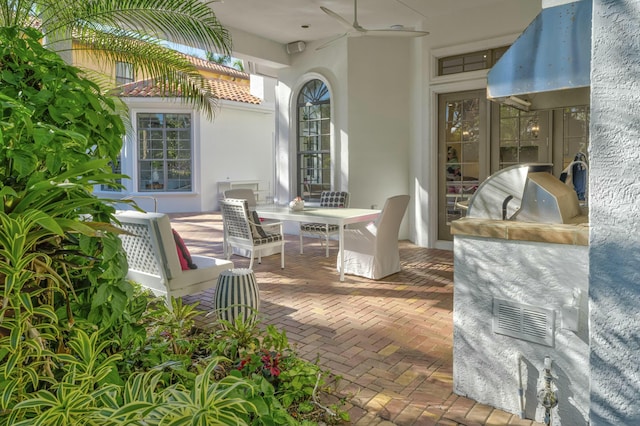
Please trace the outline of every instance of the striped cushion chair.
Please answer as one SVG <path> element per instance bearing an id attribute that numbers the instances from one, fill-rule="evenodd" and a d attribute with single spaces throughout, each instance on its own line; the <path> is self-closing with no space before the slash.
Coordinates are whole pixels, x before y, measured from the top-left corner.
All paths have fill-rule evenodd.
<path id="1" fill-rule="evenodd" d="M 329 237 L 338 233 L 340 228 L 336 225 L 330 225 L 322 223 L 304 223 L 300 225 L 300 253 L 303 254 L 303 236 L 305 235 L 314 237 L 323 238 L 326 245 L 326 257 L 329 257 Z M 329 208 L 343 208 L 348 207 L 349 201 L 349 193 L 342 191 L 323 191 L 321 194 L 320 203 L 320 207 Z"/>
<path id="2" fill-rule="evenodd" d="M 280 249 L 281 259 L 281 268 L 284 268 L 284 245 L 285 239 L 282 230 L 282 223 L 274 223 L 270 224 L 270 231 L 276 224 L 278 232 L 269 232 L 265 229 L 263 229 L 255 212 L 250 213 L 248 207 L 248 202 L 244 199 L 225 199 L 220 201 L 223 221 L 224 241 L 224 246 L 227 259 L 229 259 L 233 251 L 233 248 L 239 248 L 248 250 L 250 259 L 249 269 L 252 269 L 254 258 L 254 253 L 257 253 L 258 263 L 261 263 L 262 251 L 269 249 L 275 246 Z"/>

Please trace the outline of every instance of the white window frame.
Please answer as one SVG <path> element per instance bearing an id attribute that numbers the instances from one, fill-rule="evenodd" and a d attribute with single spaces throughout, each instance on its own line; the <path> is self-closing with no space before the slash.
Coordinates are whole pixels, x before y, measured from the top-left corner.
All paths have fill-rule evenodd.
<path id="1" fill-rule="evenodd" d="M 198 166 L 195 162 L 195 158 L 198 158 L 197 146 L 195 138 L 196 130 L 199 125 L 198 121 L 192 110 L 181 110 L 149 109 L 141 108 L 132 111 L 133 128 L 133 133 L 131 139 L 131 165 L 132 189 L 135 193 L 144 194 L 152 193 L 171 194 L 191 194 L 197 192 L 197 173 Z M 138 136 L 139 132 L 138 121 L 139 114 L 178 114 L 189 115 L 190 119 L 190 129 L 189 133 L 190 141 L 191 185 L 190 190 L 177 190 L 163 187 L 169 180 L 164 176 L 162 176 L 162 188 L 155 187 L 146 188 L 141 180 L 140 157 Z M 161 161 L 165 164 L 170 159 L 164 158 Z M 166 141 L 163 141 L 164 148 L 166 148 Z M 163 172 L 165 168 L 163 165 Z"/>

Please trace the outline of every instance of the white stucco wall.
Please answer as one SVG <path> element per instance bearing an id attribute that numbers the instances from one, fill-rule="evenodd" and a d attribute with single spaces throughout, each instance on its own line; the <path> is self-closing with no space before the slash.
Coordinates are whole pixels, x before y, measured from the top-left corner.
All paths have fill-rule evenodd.
<path id="1" fill-rule="evenodd" d="M 201 127 L 200 175 L 202 184 L 201 189 L 201 211 L 219 210 L 218 197 L 218 182 L 227 181 L 258 180 L 260 184 L 260 193 L 261 198 L 273 195 L 275 161 L 274 156 L 274 139 L 275 117 L 272 110 L 247 108 L 243 105 L 232 105 L 228 103 L 222 107 L 214 122 L 204 121 Z"/>
<path id="2" fill-rule="evenodd" d="M 154 202 L 147 197 L 154 197 L 157 201 L 158 212 L 171 213 L 200 212 L 219 210 L 218 199 L 218 181 L 258 180 L 265 192 L 260 194 L 265 197 L 272 194 L 275 173 L 274 146 L 275 116 L 273 103 L 257 106 L 222 100 L 212 122 L 189 106 L 177 101 L 157 99 L 132 98 L 127 100 L 133 128 L 125 142 L 122 160 L 122 172 L 135 179 L 137 172 L 135 137 L 135 117 L 138 112 L 175 112 L 192 114 L 193 144 L 193 191 L 186 193 L 158 192 L 138 192 L 135 180 L 125 180 L 127 190 L 120 193 L 96 193 L 113 198 L 121 198 L 129 196 L 139 196 L 136 200 L 143 209 L 154 211 Z"/>
<path id="3" fill-rule="evenodd" d="M 591 347 L 591 425 L 640 425 L 640 205 L 640 186 L 638 175 L 640 160 L 640 93 L 638 89 L 640 72 L 640 4 L 635 0 L 594 0 L 593 11 L 591 94 L 589 201 L 591 211 L 590 258 Z"/>
<path id="4" fill-rule="evenodd" d="M 526 418 L 542 420 L 543 412 L 536 398 L 537 391 L 543 387 L 543 375 L 544 357 L 549 356 L 552 360 L 552 374 L 558 390 L 558 408 L 553 410 L 552 425 L 588 425 L 589 395 L 589 378 L 587 373 L 589 364 L 588 281 L 588 247 L 582 246 L 490 239 L 455 235 L 454 243 L 454 391 L 459 394 L 518 415 L 521 411 L 519 397 L 518 374 L 521 367 L 525 401 L 523 406 Z M 499 334 L 493 333 L 493 297 L 505 300 L 548 309 L 555 312 L 555 341 L 552 347 Z M 563 305 L 572 305 L 575 292 L 579 292 L 579 328 L 577 332 L 562 328 L 567 309 Z"/>
<path id="5" fill-rule="evenodd" d="M 349 103 L 348 108 L 349 120 L 348 125 L 343 128 L 349 135 L 349 150 L 348 177 L 352 205 L 356 207 L 370 207 L 374 205 L 381 209 L 387 197 L 409 193 L 409 156 L 411 104 L 411 82 L 408 65 L 411 61 L 410 57 L 412 40 L 401 38 L 357 37 L 349 40 L 348 47 L 348 83 Z M 407 229 L 400 232 L 404 239 L 409 237 Z"/>

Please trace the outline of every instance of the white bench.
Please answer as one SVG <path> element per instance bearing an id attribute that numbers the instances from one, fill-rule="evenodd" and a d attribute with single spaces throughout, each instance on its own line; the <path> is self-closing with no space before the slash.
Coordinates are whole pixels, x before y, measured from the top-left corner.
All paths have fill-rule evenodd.
<path id="1" fill-rule="evenodd" d="M 129 233 L 120 235 L 123 247 L 126 252 L 129 269 L 126 277 L 149 289 L 157 296 L 166 296 L 169 303 L 171 297 L 180 297 L 185 295 L 197 293 L 216 286 L 220 272 L 234 268 L 232 261 L 205 256 L 192 255 L 193 263 L 197 264 L 197 269 L 182 270 L 169 218 L 165 213 L 144 213 L 136 211 L 117 211 L 115 217 L 120 222 L 118 226 Z"/>

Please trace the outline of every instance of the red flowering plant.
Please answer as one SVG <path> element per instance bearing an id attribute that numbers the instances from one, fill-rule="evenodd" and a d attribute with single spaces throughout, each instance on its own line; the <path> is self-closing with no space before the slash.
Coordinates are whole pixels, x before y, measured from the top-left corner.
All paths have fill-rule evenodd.
<path id="1" fill-rule="evenodd" d="M 281 372 L 280 362 L 282 355 L 278 352 L 263 349 L 259 352 L 247 355 L 238 362 L 236 368 L 241 371 L 243 376 L 248 376 L 252 374 L 260 374 L 272 383 L 277 379 Z"/>
<path id="2" fill-rule="evenodd" d="M 272 324 L 262 328 L 258 327 L 259 321 L 245 321 L 241 319 L 233 322 L 224 322 L 225 327 L 219 330 L 215 336 L 221 340 L 214 344 L 217 353 L 226 357 L 229 361 L 229 375 L 255 381 L 262 389 L 263 383 L 271 385 L 273 389 L 269 393 L 290 415 L 298 420 L 321 420 L 326 424 L 338 424 L 349 419 L 349 414 L 341 408 L 343 402 L 324 407 L 318 403 L 319 394 L 330 394 L 333 385 L 329 385 L 325 380 L 329 378 L 336 384 L 340 377 L 332 376 L 329 372 L 321 369 L 318 358 L 315 362 L 310 362 L 300 357 L 290 345 L 285 330 L 279 331 Z"/>
<path id="3" fill-rule="evenodd" d="M 279 377 L 280 373 L 279 363 L 281 355 L 280 353 L 271 352 L 264 350 L 261 358 L 263 365 L 262 373 L 266 378 L 271 377 Z"/>

